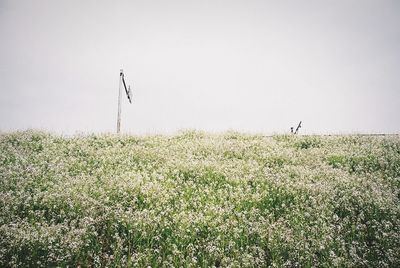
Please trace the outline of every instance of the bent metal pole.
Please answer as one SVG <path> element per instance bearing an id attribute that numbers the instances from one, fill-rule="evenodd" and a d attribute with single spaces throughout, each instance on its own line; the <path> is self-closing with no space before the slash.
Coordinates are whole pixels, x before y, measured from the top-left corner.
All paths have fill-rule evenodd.
<path id="1" fill-rule="evenodd" d="M 122 69 L 120 69 L 119 87 L 118 98 L 118 109 L 117 128 L 117 133 L 120 133 L 121 121 L 121 113 L 122 99 L 121 101 L 122 95 L 122 86 L 124 87 L 126 95 L 129 101 L 129 103 L 132 103 L 132 94 L 130 86 L 127 87 L 124 77 L 124 74 Z"/>

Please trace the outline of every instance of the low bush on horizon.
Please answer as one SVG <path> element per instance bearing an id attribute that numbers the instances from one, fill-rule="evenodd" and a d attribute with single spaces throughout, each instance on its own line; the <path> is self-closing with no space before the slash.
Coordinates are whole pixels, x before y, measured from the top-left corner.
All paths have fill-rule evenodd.
<path id="1" fill-rule="evenodd" d="M 78 267 L 335 267 L 400 267 L 400 136 L 310 136 L 280 135 L 269 137 L 231 132 L 213 135 L 190 130 L 173 136 L 98 135 L 63 137 L 35 131 L 0 134 L 0 267 Z"/>

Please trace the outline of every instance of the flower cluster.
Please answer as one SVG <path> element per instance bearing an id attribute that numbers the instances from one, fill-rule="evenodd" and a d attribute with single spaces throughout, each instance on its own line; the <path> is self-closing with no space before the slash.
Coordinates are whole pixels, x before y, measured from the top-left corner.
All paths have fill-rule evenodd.
<path id="1" fill-rule="evenodd" d="M 283 135 L 268 137 L 230 132 L 214 135 L 189 130 L 172 136 L 147 136 L 101 135 L 62 137 L 35 131 L 0 134 L 0 267 L 30 266 L 37 267 L 57 266 L 196 267 L 400 267 L 400 136 L 305 136 Z"/>

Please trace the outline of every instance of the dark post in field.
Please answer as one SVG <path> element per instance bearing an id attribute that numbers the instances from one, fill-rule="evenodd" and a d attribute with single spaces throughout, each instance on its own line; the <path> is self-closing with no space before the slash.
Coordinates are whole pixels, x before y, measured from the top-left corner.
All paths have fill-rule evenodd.
<path id="1" fill-rule="evenodd" d="M 302 121 L 300 121 L 294 133 L 295 134 L 297 134 L 299 130 L 301 127 L 301 125 Z"/>

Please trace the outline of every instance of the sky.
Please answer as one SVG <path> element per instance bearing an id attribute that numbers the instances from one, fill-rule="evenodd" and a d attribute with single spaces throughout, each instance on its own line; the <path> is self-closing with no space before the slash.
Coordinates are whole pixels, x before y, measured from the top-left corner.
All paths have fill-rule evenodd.
<path id="1" fill-rule="evenodd" d="M 119 77 L 119 70 L 123 68 L 126 81 L 132 87 L 133 97 L 132 105 L 123 95 L 121 132 L 137 134 L 172 133 L 184 129 L 193 129 L 211 132 L 235 131 L 270 134 L 289 133 L 291 127 L 304 122 L 299 134 L 400 133 L 400 0 L 296 0 L 291 1 L 217 0 L 124 1 L 54 0 L 0 0 L 0 132 L 35 129 L 64 134 L 89 133 L 111 133 L 116 131 Z"/>

